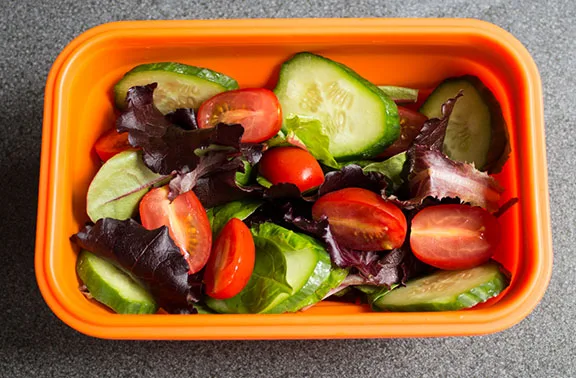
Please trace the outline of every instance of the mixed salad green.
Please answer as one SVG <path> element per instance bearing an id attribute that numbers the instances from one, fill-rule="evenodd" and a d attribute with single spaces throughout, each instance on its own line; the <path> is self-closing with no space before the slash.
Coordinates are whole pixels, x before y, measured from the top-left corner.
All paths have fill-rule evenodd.
<path id="1" fill-rule="evenodd" d="M 76 269 L 83 293 L 119 313 L 154 313 L 161 309 L 169 313 L 284 313 L 304 310 L 327 298 L 367 303 L 376 311 L 447 311 L 472 307 L 500 294 L 509 284 L 509 274 L 492 258 L 499 245 L 501 233 L 498 217 L 512 202 L 501 206 L 503 190 L 490 174 L 501 169 L 509 153 L 505 122 L 499 105 L 490 90 L 475 76 L 446 79 L 425 98 L 417 89 L 375 85 L 344 65 L 313 53 L 298 53 L 282 65 L 275 91 L 263 88 L 240 88 L 234 79 L 212 70 L 175 63 L 145 64 L 130 70 L 114 87 L 116 105 L 120 112 L 116 125 L 99 139 L 93 148 L 103 162 L 87 193 L 87 214 L 91 221 L 70 239 L 80 248 Z"/>

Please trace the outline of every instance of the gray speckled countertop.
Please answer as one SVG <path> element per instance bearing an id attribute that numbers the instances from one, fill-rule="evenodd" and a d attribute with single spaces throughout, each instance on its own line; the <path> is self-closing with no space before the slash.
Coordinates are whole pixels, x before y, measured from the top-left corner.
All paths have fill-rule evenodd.
<path id="1" fill-rule="evenodd" d="M 546 3 L 535 0 L 493 0 L 397 1 L 359 0 L 352 2 L 334 0 L 319 2 L 306 0 L 236 1 L 115 0 L 61 1 L 1 0 L 0 31 L 0 145 L 0 200 L 4 209 L 0 222 L 1 247 L 0 274 L 0 376 L 11 377 L 49 376 L 81 377 L 94 376 L 247 376 L 312 376 L 316 377 L 357 376 L 414 377 L 433 376 L 517 377 L 540 376 L 561 377 L 576 376 L 576 249 L 574 245 L 576 225 L 575 197 L 576 125 L 576 3 L 572 0 L 552 0 Z M 501 333 L 480 337 L 432 339 L 247 342 L 142 342 L 97 340 L 77 333 L 55 317 L 44 303 L 37 288 L 33 268 L 36 204 L 44 85 L 47 73 L 58 52 L 74 37 L 90 27 L 109 21 L 131 19 L 166 19 L 300 17 L 472 17 L 492 22 L 513 33 L 530 51 L 539 67 L 543 79 L 554 250 L 554 272 L 549 288 L 541 304 L 523 322 Z"/>

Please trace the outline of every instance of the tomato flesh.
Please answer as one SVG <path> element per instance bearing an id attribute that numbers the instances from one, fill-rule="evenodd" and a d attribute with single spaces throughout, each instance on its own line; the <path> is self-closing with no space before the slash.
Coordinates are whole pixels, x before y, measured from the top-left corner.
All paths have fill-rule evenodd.
<path id="1" fill-rule="evenodd" d="M 285 183 L 291 183 L 297 186 L 302 193 L 316 187 L 324 182 L 324 174 L 317 160 L 307 151 L 297 147 L 276 147 L 265 152 L 260 162 L 259 170 L 261 175 L 274 184 Z"/>
<path id="2" fill-rule="evenodd" d="M 96 142 L 94 146 L 96 152 L 100 159 L 104 162 L 119 153 L 132 148 L 128 140 L 128 133 L 118 133 L 115 129 L 111 129 L 102 135 Z"/>
<path id="3" fill-rule="evenodd" d="M 247 143 L 257 143 L 262 142 L 276 135 L 280 129 L 282 124 L 282 116 L 280 104 L 276 96 L 272 91 L 262 88 L 256 88 L 252 89 L 242 89 L 224 92 L 217 95 L 209 99 L 202 104 L 199 109 L 197 119 L 198 126 L 201 128 L 208 128 L 216 126 L 218 123 L 235 124 L 241 124 L 244 128 L 244 133 L 242 137 L 242 142 Z"/>
<path id="4" fill-rule="evenodd" d="M 451 204 L 428 207 L 418 212 L 413 218 L 411 227 L 410 244 L 415 256 L 422 261 L 437 268 L 451 270 L 468 269 L 479 265 L 489 260 L 500 242 L 500 228 L 498 220 L 487 211 L 479 207 L 474 207 L 466 205 Z"/>
<path id="5" fill-rule="evenodd" d="M 147 229 L 151 230 L 167 225 L 171 237 L 179 248 L 190 266 L 189 274 L 194 274 L 203 268 L 208 260 L 212 243 L 212 234 L 209 221 L 205 210 L 194 193 L 191 191 L 178 195 L 171 203 L 168 197 L 169 190 L 168 185 L 150 190 L 141 200 L 139 208 L 142 224 Z"/>
<path id="6" fill-rule="evenodd" d="M 420 113 L 402 106 L 398 106 L 398 110 L 400 119 L 400 123 L 401 133 L 397 140 L 382 153 L 378 157 L 390 157 L 407 150 L 414 139 L 420 132 L 424 124 L 428 119 L 426 116 Z"/>
<path id="7" fill-rule="evenodd" d="M 406 218 L 400 209 L 393 204 L 375 193 L 365 189 L 357 188 L 348 188 L 325 194 L 315 203 L 312 209 L 313 218 L 318 221 L 323 215 L 327 217 L 333 234 L 337 241 L 345 247 L 356 250 L 363 251 L 386 250 L 400 247 L 405 240 L 407 229 Z"/>
<path id="8" fill-rule="evenodd" d="M 255 260 L 255 247 L 253 238 L 248 227 L 240 219 L 232 218 L 224 227 L 216 240 L 210 257 L 207 264 L 204 276 L 204 280 L 206 292 L 208 296 L 218 299 L 227 299 L 236 295 L 241 292 L 248 282 L 253 271 Z"/>

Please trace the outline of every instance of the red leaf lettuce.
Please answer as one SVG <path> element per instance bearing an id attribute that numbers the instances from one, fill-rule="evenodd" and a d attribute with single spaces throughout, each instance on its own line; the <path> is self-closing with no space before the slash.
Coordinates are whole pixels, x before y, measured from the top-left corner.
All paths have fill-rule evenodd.
<path id="1" fill-rule="evenodd" d="M 153 230 L 148 230 L 132 219 L 122 221 L 109 218 L 99 219 L 94 225 L 87 225 L 79 232 L 71 237 L 72 241 L 82 248 L 90 251 L 114 263 L 129 274 L 146 287 L 157 302 L 165 311 L 172 313 L 196 313 L 193 304 L 199 300 L 201 295 L 201 278 L 199 274 L 188 275 L 189 266 L 179 249 L 171 239 L 167 228 L 163 227 Z"/>

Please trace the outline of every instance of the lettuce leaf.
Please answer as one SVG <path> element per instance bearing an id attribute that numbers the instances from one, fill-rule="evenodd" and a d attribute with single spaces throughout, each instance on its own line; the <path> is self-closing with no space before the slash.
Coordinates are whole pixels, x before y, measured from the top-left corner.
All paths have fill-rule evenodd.
<path id="1" fill-rule="evenodd" d="M 328 167 L 339 168 L 339 165 L 329 151 L 330 142 L 330 138 L 324 133 L 322 124 L 319 120 L 303 118 L 295 115 L 292 115 L 285 120 L 283 130 L 286 135 L 285 139 L 290 144 L 298 146 L 304 145 L 309 152 L 318 160 Z"/>
<path id="2" fill-rule="evenodd" d="M 365 171 L 359 165 L 350 164 L 352 165 L 347 165 L 337 171 L 333 171 L 326 174 L 324 183 L 319 186 L 318 195 L 321 196 L 333 191 L 351 187 L 355 187 L 362 188 L 373 191 L 379 194 L 384 194 L 387 185 L 385 176 L 381 172 L 375 171 Z"/>
<path id="3" fill-rule="evenodd" d="M 458 198 L 461 202 L 469 203 L 473 206 L 479 206 L 490 212 L 496 212 L 499 208 L 499 202 L 504 189 L 487 173 L 477 170 L 470 164 L 455 161 L 448 158 L 440 151 L 423 149 L 419 147 L 414 152 L 414 167 L 410 176 L 409 185 L 412 198 L 406 203 L 417 205 L 429 196 L 440 200 L 446 198 Z"/>
<path id="4" fill-rule="evenodd" d="M 178 175 L 170 182 L 170 198 L 175 198 L 178 194 L 193 190 L 205 208 L 209 208 L 223 204 L 227 202 L 249 197 L 262 197 L 265 189 L 258 185 L 251 186 L 246 184 L 250 181 L 252 164 L 257 164 L 262 155 L 263 145 L 240 145 L 240 150 L 232 153 L 227 153 L 221 150 L 212 152 L 202 155 L 196 168 L 190 172 Z"/>
<path id="5" fill-rule="evenodd" d="M 245 169 L 244 161 L 239 157 L 230 158 L 229 155 L 220 151 L 211 152 L 201 156 L 198 161 L 197 165 L 192 171 L 182 174 L 176 175 L 171 181 L 169 186 L 170 190 L 169 197 L 172 201 L 178 195 L 194 189 L 197 185 L 199 180 L 208 175 L 214 175 L 220 173 L 229 173 L 236 181 L 236 173 L 239 171 L 243 172 Z"/>
<path id="6" fill-rule="evenodd" d="M 381 162 L 374 162 L 363 167 L 363 172 L 379 172 L 385 176 L 392 191 L 398 190 L 405 182 L 403 175 L 406 161 L 407 161 L 406 152 L 402 152 Z"/>
<path id="7" fill-rule="evenodd" d="M 457 199 L 461 202 L 482 207 L 491 212 L 497 211 L 503 188 L 491 177 L 487 173 L 479 171 L 471 164 L 455 161 L 447 157 L 442 151 L 443 143 L 450 115 L 458 98 L 463 95 L 462 91 L 442 105 L 442 117 L 428 120 L 424 125 L 420 133 L 407 151 L 407 159 L 410 169 L 408 180 L 408 185 L 410 193 L 410 198 L 400 203 L 407 209 L 416 208 L 422 205 L 424 200 L 429 197 L 439 200 L 448 198 Z"/>
<path id="8" fill-rule="evenodd" d="M 181 127 L 186 130 L 194 130 L 198 129 L 195 112 L 193 108 L 181 108 L 165 115 L 165 118 L 171 123 Z"/>
<path id="9" fill-rule="evenodd" d="M 263 201 L 250 199 L 246 200 L 234 201 L 212 208 L 207 211 L 213 234 L 218 235 L 227 222 L 233 218 L 237 218 L 243 220 L 248 217 L 258 209 L 262 205 Z"/>
<path id="10" fill-rule="evenodd" d="M 132 219 L 122 221 L 109 218 L 102 218 L 92 225 L 87 225 L 79 232 L 71 237 L 71 241 L 75 243 L 82 248 L 110 261 L 129 274 L 146 287 L 159 305 L 169 313 L 195 313 L 194 303 L 198 302 L 201 296 L 201 278 L 200 274 L 188 275 L 189 266 L 179 249 L 169 236 L 168 228 L 164 226 L 154 230 L 148 230 Z"/>

